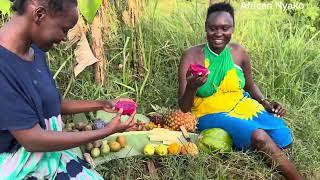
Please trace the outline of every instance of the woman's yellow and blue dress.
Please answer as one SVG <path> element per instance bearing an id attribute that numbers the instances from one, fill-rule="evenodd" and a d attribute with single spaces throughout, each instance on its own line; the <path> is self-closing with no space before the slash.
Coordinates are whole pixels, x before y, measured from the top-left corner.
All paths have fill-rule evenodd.
<path id="1" fill-rule="evenodd" d="M 221 128 L 227 131 L 233 139 L 235 148 L 239 150 L 248 150 L 251 146 L 251 134 L 258 129 L 264 129 L 279 147 L 285 147 L 292 143 L 292 139 L 291 132 L 282 119 L 276 117 L 272 114 L 266 111 L 262 105 L 255 100 L 251 98 L 249 94 L 243 90 L 245 83 L 245 78 L 241 68 L 234 63 L 231 53 L 231 49 L 228 45 L 219 55 L 215 53 L 209 48 L 208 44 L 206 44 L 203 49 L 205 56 L 205 67 L 211 70 L 206 83 L 198 89 L 193 105 L 192 112 L 199 118 L 198 127 L 200 131 L 210 128 Z"/>

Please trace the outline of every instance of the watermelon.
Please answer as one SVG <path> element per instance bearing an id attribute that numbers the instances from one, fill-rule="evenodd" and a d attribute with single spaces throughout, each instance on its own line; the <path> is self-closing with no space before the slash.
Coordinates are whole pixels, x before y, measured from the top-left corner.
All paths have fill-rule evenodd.
<path id="1" fill-rule="evenodd" d="M 233 143 L 232 139 L 228 133 L 224 130 L 219 128 L 211 128 L 213 129 L 208 129 L 201 132 L 199 138 L 198 145 L 200 149 L 208 153 L 211 153 L 215 151 L 228 152 L 232 150 Z"/>
<path id="2" fill-rule="evenodd" d="M 118 101 L 115 106 L 116 110 L 120 110 L 121 108 L 123 109 L 123 113 L 121 114 L 125 115 L 129 115 L 130 116 L 137 108 L 137 104 L 135 102 L 131 101 Z"/>
<path id="3" fill-rule="evenodd" d="M 209 74 L 209 70 L 205 67 L 199 64 L 190 64 L 189 69 L 189 70 L 191 73 L 191 74 L 195 76 L 196 75 L 201 75 L 199 76 L 204 75 L 205 75 Z"/>

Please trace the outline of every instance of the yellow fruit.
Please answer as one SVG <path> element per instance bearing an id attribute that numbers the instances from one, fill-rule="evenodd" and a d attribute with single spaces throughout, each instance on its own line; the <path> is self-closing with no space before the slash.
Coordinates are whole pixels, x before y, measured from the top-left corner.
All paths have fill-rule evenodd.
<path id="1" fill-rule="evenodd" d="M 121 145 L 117 142 L 115 141 L 113 141 L 109 143 L 109 146 L 112 152 L 117 152 L 121 149 Z"/>
<path id="2" fill-rule="evenodd" d="M 187 153 L 193 156 L 200 154 L 199 153 L 198 147 L 196 146 L 197 145 L 191 142 L 189 142 L 184 145 L 185 148 Z"/>
<path id="3" fill-rule="evenodd" d="M 103 139 L 102 142 L 102 146 L 108 144 L 108 140 L 107 139 Z"/>
<path id="4" fill-rule="evenodd" d="M 157 154 L 161 156 L 166 156 L 168 153 L 167 146 L 166 146 L 162 144 L 160 145 L 158 145 L 155 150 L 156 154 Z"/>
<path id="5" fill-rule="evenodd" d="M 171 113 L 164 118 L 165 127 L 171 130 L 180 130 L 180 126 L 185 126 L 186 130 L 190 132 L 194 132 L 196 128 L 197 120 L 196 116 L 190 112 L 184 113 L 181 111 L 175 111 Z"/>
<path id="6" fill-rule="evenodd" d="M 121 135 L 119 135 L 116 140 L 120 145 L 122 149 L 123 148 L 126 146 L 127 140 L 126 142 L 126 137 Z"/>
<path id="7" fill-rule="evenodd" d="M 146 155 L 151 155 L 149 156 L 154 155 L 155 149 L 155 147 L 151 144 L 147 144 L 146 146 L 145 144 L 144 151 L 145 156 Z"/>
<path id="8" fill-rule="evenodd" d="M 94 158 L 99 157 L 100 153 L 100 149 L 98 148 L 93 148 L 91 151 L 91 156 Z"/>
<path id="9" fill-rule="evenodd" d="M 168 153 L 172 155 L 176 155 L 180 153 L 181 147 L 179 143 L 173 143 L 169 145 L 168 149 Z"/>
<path id="10" fill-rule="evenodd" d="M 105 144 L 101 146 L 100 150 L 102 155 L 106 155 L 109 154 L 110 150 L 110 148 L 108 144 Z"/>

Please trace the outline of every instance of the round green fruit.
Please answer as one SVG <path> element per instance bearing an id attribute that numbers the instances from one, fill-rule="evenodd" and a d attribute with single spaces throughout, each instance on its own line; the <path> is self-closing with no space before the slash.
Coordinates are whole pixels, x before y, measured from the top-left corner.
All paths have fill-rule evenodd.
<path id="1" fill-rule="evenodd" d="M 102 144 L 102 141 L 101 140 L 97 140 L 93 142 L 93 146 L 96 148 L 100 148 Z"/>
<path id="2" fill-rule="evenodd" d="M 106 155 L 109 154 L 110 150 L 110 148 L 108 144 L 105 144 L 101 146 L 100 150 L 102 155 Z"/>
<path id="3" fill-rule="evenodd" d="M 103 139 L 102 142 L 102 146 L 106 144 L 108 145 L 108 140 L 107 139 Z"/>
<path id="4" fill-rule="evenodd" d="M 91 152 L 91 151 L 94 147 L 92 143 L 87 143 L 89 144 L 86 144 L 85 148 L 87 152 Z"/>
<path id="5" fill-rule="evenodd" d="M 213 129 L 208 129 L 201 132 L 198 145 L 202 150 L 208 153 L 210 153 L 214 151 L 217 151 L 228 152 L 232 150 L 233 143 L 232 139 L 228 133 L 224 130 L 219 128 L 211 128 Z"/>
<path id="6" fill-rule="evenodd" d="M 96 158 L 100 156 L 100 149 L 98 148 L 93 148 L 91 151 L 91 156 L 94 158 Z"/>

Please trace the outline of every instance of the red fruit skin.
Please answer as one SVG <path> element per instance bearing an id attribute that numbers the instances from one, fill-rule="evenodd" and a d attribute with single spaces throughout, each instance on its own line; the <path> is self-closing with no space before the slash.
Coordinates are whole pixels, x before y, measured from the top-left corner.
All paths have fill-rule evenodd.
<path id="1" fill-rule="evenodd" d="M 129 116 L 136 110 L 137 106 L 138 105 L 134 102 L 128 101 L 118 101 L 115 106 L 116 110 L 118 110 L 122 108 L 123 110 L 122 115 L 129 115 Z"/>
<path id="2" fill-rule="evenodd" d="M 190 64 L 189 69 L 189 70 L 191 73 L 191 74 L 195 76 L 196 75 L 207 75 L 209 72 L 209 70 L 203 66 L 199 64 Z"/>
<path id="3" fill-rule="evenodd" d="M 185 146 L 183 145 L 181 148 L 181 155 L 187 155 L 188 154 Z"/>

